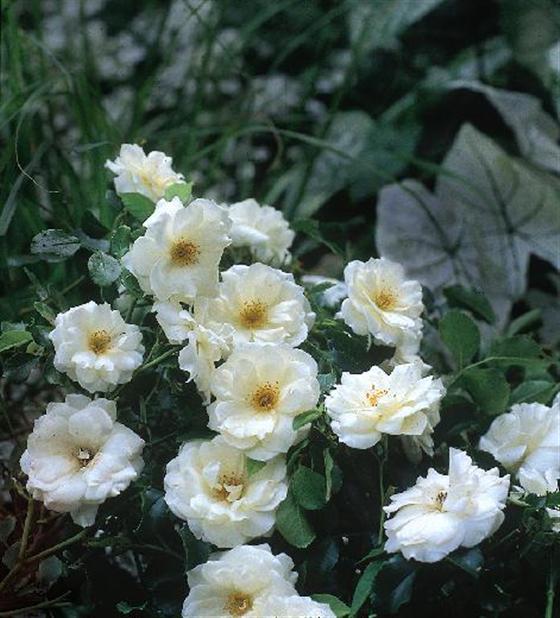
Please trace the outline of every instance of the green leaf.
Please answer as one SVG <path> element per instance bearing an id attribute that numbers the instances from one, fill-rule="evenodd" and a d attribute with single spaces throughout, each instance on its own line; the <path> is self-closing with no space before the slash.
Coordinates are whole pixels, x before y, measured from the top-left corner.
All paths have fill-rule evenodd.
<path id="1" fill-rule="evenodd" d="M 475 402 L 484 413 L 492 415 L 499 414 L 506 410 L 510 393 L 510 388 L 502 372 L 493 368 L 473 368 L 465 371 L 462 377 L 463 383 Z"/>
<path id="2" fill-rule="evenodd" d="M 255 474 L 266 465 L 266 462 L 262 461 L 255 460 L 250 458 L 246 458 L 246 463 L 247 473 L 249 477 Z"/>
<path id="3" fill-rule="evenodd" d="M 139 605 L 132 605 L 125 601 L 121 601 L 117 603 L 116 607 L 119 613 L 125 615 L 131 614 L 133 612 L 140 611 L 145 609 L 147 605 L 147 601 Z"/>
<path id="4" fill-rule="evenodd" d="M 169 201 L 176 197 L 177 197 L 185 204 L 191 200 L 192 192 L 193 182 L 178 182 L 180 183 L 175 183 L 166 188 L 164 194 L 164 198 Z"/>
<path id="5" fill-rule="evenodd" d="M 534 325 L 538 324 L 541 320 L 542 309 L 536 308 L 526 313 L 511 321 L 507 330 L 507 336 L 513 336 Z"/>
<path id="6" fill-rule="evenodd" d="M 492 365 L 506 369 L 513 366 L 544 370 L 549 366 L 550 362 L 545 359 L 541 358 L 541 350 L 539 345 L 531 338 L 525 335 L 517 335 L 519 336 L 510 337 L 495 341 L 492 345 L 489 352 L 489 356 L 493 357 L 497 357 L 501 360 L 493 360 Z"/>
<path id="7" fill-rule="evenodd" d="M 293 419 L 293 423 L 292 423 L 294 431 L 295 431 L 321 417 L 322 415 L 322 411 L 318 409 L 312 409 L 302 413 Z"/>
<path id="8" fill-rule="evenodd" d="M 329 605 L 330 608 L 337 618 L 345 618 L 350 615 L 351 610 L 349 606 L 336 597 L 332 595 L 328 594 L 314 594 L 310 596 L 315 601 Z"/>
<path id="9" fill-rule="evenodd" d="M 318 510 L 324 507 L 326 503 L 326 480 L 322 475 L 305 466 L 300 466 L 293 475 L 291 481 L 291 487 L 295 499 L 300 506 L 307 510 Z"/>
<path id="10" fill-rule="evenodd" d="M 495 321 L 496 317 L 491 305 L 482 292 L 459 285 L 455 285 L 444 288 L 443 292 L 451 307 L 463 308 L 469 310 L 477 317 L 482 319 L 491 324 Z"/>
<path id="11" fill-rule="evenodd" d="M 0 352 L 4 352 L 11 349 L 19 347 L 28 343 L 32 340 L 32 335 L 28 331 L 16 330 L 12 330 L 5 332 L 0 335 Z"/>
<path id="12" fill-rule="evenodd" d="M 42 259 L 50 261 L 62 261 L 74 255 L 79 249 L 81 245 L 79 239 L 75 236 L 58 229 L 48 229 L 34 236 L 31 242 L 30 250 L 32 254 L 39 255 Z"/>
<path id="13" fill-rule="evenodd" d="M 374 589 L 375 581 L 379 573 L 382 569 L 385 563 L 384 561 L 370 563 L 363 572 L 355 588 L 352 600 L 351 608 L 351 612 L 353 616 L 357 615 L 359 611 L 373 591 Z"/>
<path id="14" fill-rule="evenodd" d="M 510 399 L 510 405 L 521 403 L 529 403 L 536 402 L 544 404 L 548 404 L 560 389 L 560 384 L 555 384 L 545 380 L 531 380 L 523 383 L 513 390 Z"/>
<path id="15" fill-rule="evenodd" d="M 35 302 L 33 306 L 38 313 L 48 322 L 53 326 L 56 318 L 56 315 L 52 309 L 46 304 L 41 302 Z"/>
<path id="16" fill-rule="evenodd" d="M 326 238 L 321 225 L 320 222 L 314 219 L 298 219 L 292 222 L 291 226 L 294 231 L 302 233 L 308 236 L 314 240 L 324 245 L 334 253 L 338 255 L 344 255 L 344 246 L 339 242 Z"/>
<path id="17" fill-rule="evenodd" d="M 448 560 L 461 569 L 470 575 L 475 578 L 479 578 L 484 562 L 484 556 L 478 547 L 470 549 L 462 549 L 458 550 L 448 557 Z"/>
<path id="18" fill-rule="evenodd" d="M 132 231 L 130 227 L 125 225 L 120 225 L 114 232 L 111 238 L 110 245 L 110 251 L 115 257 L 120 258 L 127 252 L 130 246 Z"/>
<path id="19" fill-rule="evenodd" d="M 315 533 L 306 518 L 302 510 L 298 505 L 289 491 L 287 498 L 280 504 L 276 514 L 276 528 L 288 543 L 299 548 L 304 548 L 309 546 L 315 538 Z"/>
<path id="20" fill-rule="evenodd" d="M 94 283 L 101 287 L 105 287 L 115 282 L 119 277 L 121 273 L 121 267 L 119 261 L 107 254 L 102 252 L 95 252 L 90 257 L 88 261 L 88 268 L 90 276 Z"/>
<path id="21" fill-rule="evenodd" d="M 443 341 L 453 356 L 458 367 L 461 368 L 473 358 L 478 351 L 480 344 L 480 333 L 474 321 L 461 311 L 454 309 L 444 315 L 439 324 L 439 331 Z"/>
<path id="22" fill-rule="evenodd" d="M 138 193 L 125 193 L 120 195 L 120 197 L 127 211 L 136 219 L 141 222 L 143 222 L 153 213 L 155 206 L 151 200 L 143 195 Z"/>
<path id="23" fill-rule="evenodd" d="M 63 564 L 60 559 L 55 556 L 51 556 L 40 562 L 38 569 L 37 576 L 42 587 L 49 588 L 57 581 L 62 574 L 63 570 Z"/>

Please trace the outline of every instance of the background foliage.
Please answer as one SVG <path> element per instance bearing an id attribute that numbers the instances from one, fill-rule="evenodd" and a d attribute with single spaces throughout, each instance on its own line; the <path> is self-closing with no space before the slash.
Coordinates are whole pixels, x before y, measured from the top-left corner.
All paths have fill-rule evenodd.
<path id="1" fill-rule="evenodd" d="M 560 29 L 558 7 L 552 0 L 293 0 L 237 2 L 193 0 L 127 2 L 63 0 L 2 2 L 2 59 L 0 227 L 3 474 L 12 499 L 1 510 L 0 541 L 5 547 L 2 568 L 7 572 L 16 564 L 26 517 L 37 523 L 29 541 L 33 550 L 9 584 L 27 579 L 14 601 L 13 588 L 0 589 L 0 613 L 39 604 L 52 616 L 176 616 L 185 592 L 185 571 L 206 558 L 208 550 L 171 516 L 161 497 L 162 469 L 184 439 L 201 435 L 207 422 L 195 390 L 185 385 L 170 348 L 155 338 L 154 321 L 139 297 L 129 316 L 143 326 L 150 360 L 166 357 L 119 393 L 119 413 L 150 445 L 149 465 L 138 484 L 100 509 L 101 533 L 93 537 L 46 511 L 30 513 L 16 465 L 33 419 L 66 383 L 49 366 L 51 351 L 45 336 L 56 313 L 86 300 L 114 300 L 118 280 L 134 295 L 135 287 L 115 266 L 136 223 L 133 204 L 124 210 L 111 192 L 104 164 L 123 142 L 137 142 L 174 156 L 174 166 L 195 182 L 194 193 L 229 202 L 251 196 L 282 209 L 298 232 L 296 267 L 339 277 L 346 260 L 382 254 L 400 261 L 427 286 L 426 360 L 449 378 L 434 462 L 408 465 L 399 446 L 358 452 L 336 445 L 320 409 L 300 421 L 314 422 L 309 440 L 291 454 L 291 493 L 281 512 L 272 547 L 295 557 L 301 593 L 321 592 L 340 598 L 339 614 L 388 615 L 540 616 L 550 608 L 559 567 L 553 539 L 543 522 L 542 499 L 508 507 L 507 525 L 479 548 L 457 553 L 434 568 L 382 554 L 379 505 L 393 489 L 407 487 L 431 465 L 446 465 L 445 446 L 466 448 L 483 467 L 493 465 L 491 458 L 471 449 L 494 416 L 520 400 L 550 402 L 557 391 L 560 331 L 558 260 L 559 198 Z M 320 361 L 324 391 L 342 370 L 363 371 L 383 358 L 383 350 L 369 351 L 318 305 L 319 323 L 306 346 Z"/>

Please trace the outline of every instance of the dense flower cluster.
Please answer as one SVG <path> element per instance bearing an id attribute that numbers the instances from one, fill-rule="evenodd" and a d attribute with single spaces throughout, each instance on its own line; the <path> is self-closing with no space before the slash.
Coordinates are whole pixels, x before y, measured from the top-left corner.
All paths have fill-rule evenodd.
<path id="1" fill-rule="evenodd" d="M 433 432 L 440 421 L 440 405 L 447 389 L 418 354 L 423 334 L 421 285 L 406 278 L 402 267 L 383 258 L 349 262 L 344 270 L 344 282 L 315 276 L 304 278 L 307 286 L 331 284 L 316 300 L 316 317 L 304 288 L 287 269 L 294 233 L 281 213 L 252 199 L 227 206 L 200 197 L 185 204 L 166 190 L 185 179 L 172 170 L 170 158 L 156 151 L 146 155 L 137 145 L 123 145 L 118 159 L 108 162 L 118 194 L 139 193 L 154 202 L 154 209 L 122 258 L 122 265 L 137 281 L 145 311 L 155 314 L 159 342 L 167 340 L 179 368 L 193 381 L 204 405 L 212 438 L 186 440 L 168 463 L 163 481 L 165 502 L 175 516 L 185 521 L 195 538 L 230 551 L 215 554 L 188 573 L 190 591 L 183 605 L 183 616 L 335 616 L 329 607 L 296 593 L 292 559 L 284 554 L 273 555 L 268 545 L 245 545 L 274 531 L 280 506 L 291 493 L 291 454 L 310 433 L 310 422 L 294 423 L 301 414 L 321 419 L 328 440 L 351 448 L 383 450 L 396 435 L 406 455 L 415 461 L 434 452 Z M 51 403 L 36 423 L 21 461 L 30 493 L 49 509 L 68 513 L 82 526 L 93 524 L 99 504 L 125 490 L 141 473 L 143 440 L 116 420 L 116 402 L 69 394 L 63 403 Z M 447 476 L 432 468 L 410 488 L 391 496 L 384 528 L 387 538 L 385 550 L 422 562 L 437 562 L 460 547 L 473 547 L 494 533 L 503 522 L 510 476 L 477 467 L 466 453 L 450 448 Z M 144 349 L 140 327 L 125 322 L 119 311 L 92 301 L 59 314 L 50 335 L 55 351 L 54 366 L 91 393 L 112 391 L 142 369 Z M 551 405 L 521 404 L 495 419 L 479 445 L 516 476 L 523 490 L 540 495 L 557 490 L 560 473 L 560 399 Z M 326 387 L 321 380 L 314 327 L 321 333 L 321 311 L 331 309 L 329 320 L 349 339 L 351 332 L 394 350 L 393 356 L 361 373 L 333 370 Z M 557 530 L 558 511 L 547 509 L 553 530 Z M 241 255 L 257 260 L 247 264 L 236 263 Z"/>

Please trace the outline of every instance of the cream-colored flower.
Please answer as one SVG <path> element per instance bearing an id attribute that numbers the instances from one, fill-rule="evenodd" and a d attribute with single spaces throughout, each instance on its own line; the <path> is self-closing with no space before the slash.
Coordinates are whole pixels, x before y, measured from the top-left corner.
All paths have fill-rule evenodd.
<path id="1" fill-rule="evenodd" d="M 293 421 L 296 416 L 316 406 L 320 391 L 317 375 L 317 365 L 313 358 L 304 351 L 295 349 L 286 344 L 247 343 L 239 345 L 224 364 L 214 371 L 211 383 L 211 391 L 216 399 L 208 409 L 209 427 L 220 432 L 227 443 L 245 451 L 248 456 L 254 459 L 265 461 L 285 452 L 309 431 L 309 426 L 297 432 L 293 430 Z"/>
<path id="2" fill-rule="evenodd" d="M 135 144 L 122 144 L 117 158 L 113 161 L 106 161 L 105 167 L 116 175 L 114 182 L 117 194 L 134 193 L 140 193 L 155 202 L 164 197 L 165 190 L 171 185 L 184 181 L 183 175 L 172 171 L 172 158 L 167 156 L 163 152 L 153 151 L 146 155 L 141 147 Z"/>
<path id="3" fill-rule="evenodd" d="M 187 521 L 192 532 L 198 538 L 224 548 L 239 545 L 257 537 L 271 533 L 274 527 L 276 510 L 287 494 L 286 466 L 284 458 L 280 456 L 268 462 L 256 472 L 250 474 L 244 452 L 229 446 L 220 435 L 209 441 L 197 440 L 183 444 L 177 457 L 168 463 L 164 482 L 166 502 L 175 515 Z"/>
<path id="4" fill-rule="evenodd" d="M 270 616 L 276 618 L 337 618 L 329 605 L 315 601 L 309 597 L 302 597 L 297 594 L 289 596 L 283 596 L 271 594 L 259 608 L 259 616 Z"/>
<path id="5" fill-rule="evenodd" d="M 381 438 L 382 434 L 417 436 L 422 436 L 432 422 L 434 409 L 438 409 L 444 390 L 441 380 L 423 376 L 419 364 L 398 365 L 389 375 L 379 367 L 373 367 L 367 372 L 360 374 L 343 373 L 340 384 L 336 385 L 325 399 L 325 407 L 332 420 L 332 428 L 342 442 L 352 447 L 364 449 L 375 445 Z"/>
<path id="6" fill-rule="evenodd" d="M 218 332 L 213 331 L 205 327 L 197 321 L 190 311 L 177 302 L 156 302 L 153 307 L 158 322 L 162 328 L 170 343 L 175 344 L 186 343 L 179 354 L 179 368 L 189 373 L 190 379 L 194 381 L 206 403 L 210 401 L 210 383 L 216 364 L 229 353 L 233 329 L 228 325 L 216 325 Z"/>
<path id="7" fill-rule="evenodd" d="M 546 508 L 546 512 L 551 521 L 551 529 L 553 532 L 560 533 L 560 508 L 557 507 L 553 508 Z"/>
<path id="8" fill-rule="evenodd" d="M 294 347 L 302 343 L 306 338 L 315 318 L 301 286 L 296 284 L 292 275 L 260 263 L 249 265 L 235 265 L 223 273 L 217 298 L 202 299 L 197 303 L 196 312 L 201 323 L 212 330 L 217 330 L 216 324 L 229 324 L 234 328 L 233 341 L 235 345 L 244 342 L 257 341 L 275 343 L 285 342 Z"/>
<path id="9" fill-rule="evenodd" d="M 490 453 L 509 471 L 515 474 L 522 488 L 528 492 L 541 495 L 558 490 L 558 479 L 560 479 L 560 403 L 557 399 L 551 407 L 536 403 L 526 403 L 514 405 L 509 412 L 498 416 L 492 423 L 488 431 L 480 440 L 479 448 Z"/>
<path id="10" fill-rule="evenodd" d="M 372 258 L 366 262 L 352 261 L 345 268 L 344 275 L 348 290 L 348 298 L 343 301 L 340 316 L 357 335 L 371 334 L 377 342 L 388 345 L 399 346 L 407 336 L 419 334 L 422 328 L 421 315 L 423 311 L 422 292 L 421 286 L 417 281 L 405 279 L 403 268 L 399 264 L 391 262 L 383 258 L 377 259 Z"/>
<path id="11" fill-rule="evenodd" d="M 272 555 L 270 547 L 266 544 L 252 546 L 242 545 L 228 551 L 212 554 L 207 562 L 196 567 L 187 573 L 189 588 L 189 594 L 185 600 L 182 613 L 183 618 L 244 616 L 248 618 L 261 618 L 274 615 L 263 610 L 271 596 L 291 596 L 297 594 L 294 587 L 298 575 L 292 570 L 294 565 L 290 557 L 285 554 Z"/>
<path id="12" fill-rule="evenodd" d="M 213 202 L 205 199 L 196 199 L 185 207 L 166 208 L 162 206 L 154 220 L 148 225 L 144 236 L 137 239 L 130 250 L 123 258 L 123 263 L 128 270 L 134 274 L 143 290 L 163 301 L 170 299 L 190 303 L 200 295 L 211 296 L 216 293 L 218 278 L 218 266 L 224 250 L 230 241 L 228 234 L 229 222 L 222 209 Z"/>
<path id="13" fill-rule="evenodd" d="M 260 261 L 268 263 L 282 264 L 289 260 L 290 256 L 289 250 L 296 234 L 291 230 L 287 221 L 281 212 L 274 208 L 266 205 L 261 206 L 253 199 L 248 199 L 232 204 L 227 208 L 227 212 L 232 222 L 231 234 L 233 247 L 248 247 L 255 258 Z"/>
<path id="14" fill-rule="evenodd" d="M 36 420 L 20 462 L 23 472 L 28 476 L 27 487 L 34 499 L 42 501 L 47 508 L 59 512 L 69 512 L 76 524 L 83 526 L 92 525 L 98 508 L 107 498 L 117 496 L 137 478 L 143 467 L 142 452 L 144 441 L 130 429 L 116 421 L 116 402 L 100 398 L 93 400 L 81 395 L 68 395 L 63 403 L 49 403 L 45 414 Z"/>
<path id="15" fill-rule="evenodd" d="M 137 326 L 125 323 L 120 313 L 113 309 L 106 303 L 99 305 L 91 301 L 85 304 L 74 307 L 56 317 L 54 330 L 49 334 L 55 349 L 54 365 L 56 369 L 67 374 L 71 379 L 77 381 L 82 387 L 90 392 L 101 391 L 109 391 L 117 385 L 129 382 L 133 373 L 142 363 L 144 348 L 142 344 L 142 336 Z"/>
<path id="16" fill-rule="evenodd" d="M 385 523 L 385 529 L 388 539 L 384 548 L 391 553 L 400 551 L 406 559 L 413 559 L 423 562 L 437 562 L 459 547 L 473 547 L 494 533 L 504 521 L 503 511 L 509 488 L 509 475 L 500 478 L 497 467 L 487 471 L 474 466 L 467 454 L 455 449 L 450 449 L 449 475 L 443 475 L 430 468 L 426 477 L 420 477 L 412 488 L 391 496 L 391 504 L 383 508 L 390 517 Z"/>

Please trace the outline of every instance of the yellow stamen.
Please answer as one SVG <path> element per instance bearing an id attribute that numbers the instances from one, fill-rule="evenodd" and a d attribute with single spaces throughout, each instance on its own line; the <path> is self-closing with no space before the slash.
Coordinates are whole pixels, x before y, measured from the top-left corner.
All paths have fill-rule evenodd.
<path id="1" fill-rule="evenodd" d="M 169 250 L 169 256 L 171 261 L 174 266 L 185 267 L 193 265 L 197 263 L 199 258 L 200 250 L 198 246 L 190 241 L 182 238 L 175 241 L 171 246 Z"/>
<path id="2" fill-rule="evenodd" d="M 380 398 L 388 393 L 388 389 L 376 389 L 375 386 L 372 386 L 372 390 L 367 393 L 366 397 L 369 402 L 371 406 L 376 406 Z"/>
<path id="3" fill-rule="evenodd" d="M 383 289 L 375 293 L 374 297 L 374 301 L 379 308 L 384 311 L 387 311 L 395 308 L 397 303 L 397 297 L 391 290 Z"/>
<path id="4" fill-rule="evenodd" d="M 235 592 L 229 595 L 224 606 L 224 610 L 228 612 L 232 616 L 243 616 L 252 609 L 253 603 L 251 596 L 240 592 Z"/>
<path id="5" fill-rule="evenodd" d="M 254 300 L 245 302 L 239 315 L 239 319 L 243 327 L 250 329 L 256 329 L 261 328 L 267 323 L 267 305 L 260 301 Z"/>
<path id="6" fill-rule="evenodd" d="M 260 412 L 267 412 L 273 409 L 278 403 L 280 396 L 280 390 L 277 382 L 273 383 L 267 382 L 257 388 L 252 394 L 250 400 L 253 408 Z"/>
<path id="7" fill-rule="evenodd" d="M 91 351 L 98 355 L 103 354 L 109 350 L 112 342 L 112 338 L 108 331 L 102 329 L 93 332 L 89 335 L 88 342 L 88 346 Z"/>

